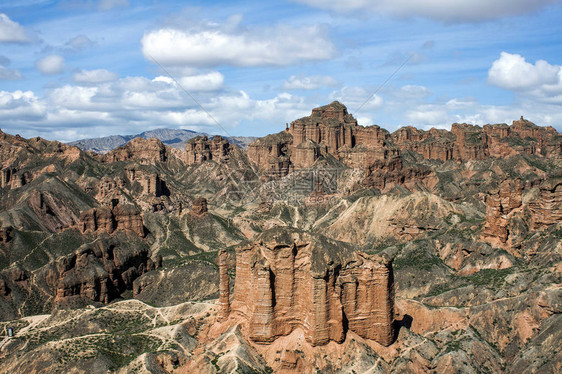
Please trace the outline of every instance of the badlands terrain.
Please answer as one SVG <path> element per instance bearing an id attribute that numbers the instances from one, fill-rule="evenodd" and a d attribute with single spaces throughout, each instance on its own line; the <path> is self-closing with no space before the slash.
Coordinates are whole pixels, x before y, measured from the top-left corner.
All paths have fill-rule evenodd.
<path id="1" fill-rule="evenodd" d="M 511 124 L 484 125 L 452 124 L 451 131 L 405 127 L 391 133 L 377 126 L 361 127 L 342 103 L 334 102 L 282 127 L 280 132 L 237 145 L 220 136 L 198 136 L 187 139 L 184 149 L 169 147 L 157 139 L 138 137 L 108 152 L 102 142 L 76 143 L 84 149 L 54 141 L 0 133 L 0 330 L 14 329 L 14 336 L 0 341 L 0 373 L 48 373 L 393 373 L 558 373 L 562 371 L 562 135 L 551 127 L 540 127 L 522 117 Z"/>

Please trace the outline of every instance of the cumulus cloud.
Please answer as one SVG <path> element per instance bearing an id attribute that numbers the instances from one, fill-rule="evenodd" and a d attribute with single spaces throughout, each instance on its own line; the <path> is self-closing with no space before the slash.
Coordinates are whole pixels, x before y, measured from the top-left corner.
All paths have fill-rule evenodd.
<path id="1" fill-rule="evenodd" d="M 44 57 L 36 61 L 35 66 L 42 74 L 47 75 L 53 75 L 61 73 L 64 67 L 64 58 L 59 55 L 53 54 Z"/>
<path id="2" fill-rule="evenodd" d="M 198 67 L 205 67 L 225 65 L 238 66 L 274 66 L 286 65 L 304 60 L 323 60 L 334 56 L 336 51 L 335 47 L 329 39 L 323 27 L 317 26 L 308 26 L 295 28 L 283 25 L 265 28 L 248 27 L 246 28 L 236 27 L 229 23 L 222 26 L 215 23 L 206 23 L 183 29 L 168 27 L 163 28 L 145 34 L 141 40 L 143 53 L 149 59 L 155 58 L 159 63 L 173 65 L 184 65 Z"/>
<path id="3" fill-rule="evenodd" d="M 543 60 L 539 60 L 534 64 L 529 63 L 521 55 L 502 52 L 500 58 L 493 63 L 488 73 L 488 78 L 491 83 L 500 87 L 512 90 L 527 90 L 532 89 L 549 84 L 556 84 L 559 80 L 560 66 L 554 66 Z"/>
<path id="4" fill-rule="evenodd" d="M 538 60 L 533 64 L 528 62 L 521 55 L 502 52 L 499 59 L 494 61 L 488 72 L 488 79 L 490 83 L 502 88 L 515 91 L 521 96 L 531 99 L 553 103 L 562 104 L 562 67 L 559 65 L 552 65 L 543 60 Z"/>
<path id="5" fill-rule="evenodd" d="M 25 91 L 17 90 L 13 92 L 0 91 L 0 118 L 4 121 L 9 121 L 13 124 L 18 124 L 25 121 L 35 121 L 44 118 L 46 112 L 46 108 L 43 102 L 31 91 Z"/>
<path id="6" fill-rule="evenodd" d="M 287 90 L 314 90 L 318 89 L 322 87 L 333 87 L 339 85 L 339 82 L 333 78 L 329 76 L 313 76 L 295 75 L 291 75 L 287 81 L 283 84 L 282 89 Z"/>
<path id="7" fill-rule="evenodd" d="M 18 23 L 13 21 L 4 13 L 0 13 L 0 43 L 23 43 L 30 42 L 30 39 L 26 33 L 24 28 Z"/>
<path id="8" fill-rule="evenodd" d="M 366 12 L 387 14 L 400 17 L 421 17 L 446 22 L 475 22 L 492 20 L 508 16 L 519 15 L 537 11 L 549 5 L 560 3 L 560 0 L 497 0 L 493 1 L 487 0 L 363 0 L 356 0 L 344 2 L 337 0 L 292 0 L 311 6 L 346 13 L 362 13 Z"/>
<path id="9" fill-rule="evenodd" d="M 117 79 L 118 77 L 116 74 L 104 69 L 98 69 L 94 70 L 83 70 L 73 75 L 73 81 L 77 83 L 90 84 L 94 84 L 112 81 Z"/>

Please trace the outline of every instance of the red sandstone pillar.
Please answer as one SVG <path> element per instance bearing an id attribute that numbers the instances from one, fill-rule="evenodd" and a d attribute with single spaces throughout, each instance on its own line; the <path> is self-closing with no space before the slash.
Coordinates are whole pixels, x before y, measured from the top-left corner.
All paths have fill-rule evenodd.
<path id="1" fill-rule="evenodd" d="M 227 271 L 227 254 L 226 250 L 222 249 L 218 252 L 219 272 L 219 318 L 223 320 L 227 319 L 230 313 L 229 286 L 229 282 L 230 280 Z"/>

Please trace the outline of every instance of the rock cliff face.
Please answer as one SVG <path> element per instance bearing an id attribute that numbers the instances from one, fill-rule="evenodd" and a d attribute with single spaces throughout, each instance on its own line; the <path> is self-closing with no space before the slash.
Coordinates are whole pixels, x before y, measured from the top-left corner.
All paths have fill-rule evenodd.
<path id="1" fill-rule="evenodd" d="M 38 273 L 38 277 L 45 279 L 48 286 L 53 289 L 55 305 L 67 307 L 86 301 L 101 302 L 106 304 L 118 297 L 124 290 L 132 288 L 134 280 L 147 271 L 153 270 L 157 267 L 150 258 L 148 249 L 141 247 L 124 248 L 113 237 L 84 245 L 72 253 L 50 264 Z"/>
<path id="2" fill-rule="evenodd" d="M 562 177 L 558 177 L 542 182 L 539 186 L 539 197 L 529 204 L 530 211 L 532 212 L 532 218 L 531 220 L 533 229 L 544 227 L 562 222 Z"/>
<path id="3" fill-rule="evenodd" d="M 522 188 L 520 179 L 512 180 L 507 179 L 500 183 L 499 188 L 490 192 L 486 198 L 486 222 L 482 232 L 485 237 L 497 238 L 502 243 L 506 243 L 509 235 L 508 228 L 508 215 L 515 209 L 520 207 L 522 203 Z"/>
<path id="4" fill-rule="evenodd" d="M 294 170 L 310 167 L 322 156 L 330 154 L 350 167 L 366 170 L 372 170 L 390 163 L 397 165 L 396 161 L 404 150 L 418 153 L 423 159 L 435 159 L 443 161 L 454 160 L 460 161 L 481 160 L 487 157 L 506 157 L 518 154 L 527 154 L 558 158 L 562 157 L 562 139 L 553 127 L 540 127 L 522 118 L 509 126 L 505 124 L 478 126 L 454 123 L 450 131 L 433 129 L 427 131 L 419 130 L 413 127 L 403 127 L 391 134 L 376 125 L 365 127 L 359 125 L 343 104 L 336 101 L 328 105 L 313 109 L 310 116 L 293 121 L 285 131 L 256 140 L 248 147 L 248 157 L 255 164 L 270 175 L 284 176 Z"/>
<path id="5" fill-rule="evenodd" d="M 291 147 L 293 140 L 293 136 L 287 131 L 276 134 L 272 134 L 256 140 L 249 145 L 247 153 L 249 160 L 255 164 L 270 177 L 282 177 L 294 170 L 291 160 L 292 151 Z M 304 150 L 302 152 L 307 153 Z"/>
<path id="6" fill-rule="evenodd" d="M 290 228 L 274 228 L 263 233 L 252 243 L 239 246 L 236 251 L 236 280 L 230 313 L 247 318 L 249 339 L 257 343 L 270 343 L 282 336 L 289 335 L 295 328 L 303 328 L 306 340 L 313 346 L 324 345 L 332 341 L 343 342 L 347 332 L 352 331 L 364 338 L 374 340 L 383 345 L 390 345 L 393 340 L 394 297 L 392 260 L 383 255 L 377 256 L 357 252 L 346 244 Z M 220 271 L 224 272 L 225 262 L 219 259 Z M 226 297 L 223 295 L 223 312 L 226 313 Z M 227 285 L 223 284 L 220 288 L 225 291 Z"/>
<path id="7" fill-rule="evenodd" d="M 117 230 L 132 231 L 141 237 L 145 237 L 145 229 L 143 223 L 141 212 L 134 206 L 130 204 L 120 204 L 117 202 L 112 206 L 105 206 L 88 210 L 80 214 L 78 227 L 82 233 L 104 233 L 111 234 Z"/>
<path id="8" fill-rule="evenodd" d="M 139 137 L 132 140 L 125 145 L 110 152 L 101 157 L 102 161 L 108 163 L 123 161 L 137 161 L 143 164 L 150 164 L 156 162 L 165 162 L 167 159 L 167 155 L 166 148 L 162 142 L 156 138 L 148 139 L 141 138 Z"/>
<path id="9" fill-rule="evenodd" d="M 217 135 L 210 139 L 206 136 L 199 136 L 189 140 L 186 144 L 186 160 L 187 164 L 197 164 L 206 161 L 213 160 L 217 162 L 224 162 L 228 161 L 232 145 L 227 140 L 220 136 Z"/>

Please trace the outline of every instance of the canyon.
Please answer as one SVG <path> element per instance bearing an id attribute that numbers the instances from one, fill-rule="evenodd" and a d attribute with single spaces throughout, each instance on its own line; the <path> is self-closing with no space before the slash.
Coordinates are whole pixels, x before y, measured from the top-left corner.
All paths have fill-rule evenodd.
<path id="1" fill-rule="evenodd" d="M 138 138 L 102 154 L 39 138 L 28 139 L 0 132 L 0 320 L 0 328 L 15 326 L 17 337 L 0 348 L 1 366 L 31 372 L 50 370 L 85 372 L 93 370 L 167 372 L 427 372 L 556 372 L 560 370 L 560 270 L 562 266 L 562 136 L 553 127 L 540 127 L 522 117 L 510 124 L 473 125 L 452 123 L 450 131 L 440 129 L 420 130 L 408 125 L 391 133 L 376 125 L 362 127 L 340 102 L 332 102 L 286 125 L 281 132 L 256 139 L 243 150 L 225 137 L 204 135 L 188 138 L 183 149 L 169 147 L 156 138 Z"/>

